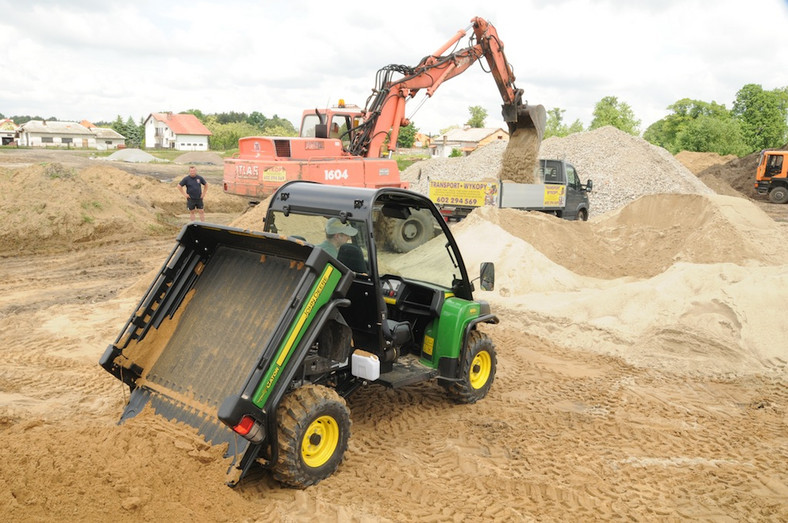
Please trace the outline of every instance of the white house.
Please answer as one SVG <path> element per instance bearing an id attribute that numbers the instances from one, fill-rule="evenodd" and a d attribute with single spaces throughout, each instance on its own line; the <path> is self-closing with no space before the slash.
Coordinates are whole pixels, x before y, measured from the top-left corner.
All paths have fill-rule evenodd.
<path id="1" fill-rule="evenodd" d="M 157 113 L 151 113 L 144 123 L 146 148 L 171 149 L 190 151 L 205 151 L 209 150 L 208 137 L 212 134 L 199 120 L 196 116 L 189 114 Z"/>
<path id="2" fill-rule="evenodd" d="M 121 148 L 125 146 L 125 137 L 110 128 L 92 127 L 91 130 L 94 133 L 96 142 L 96 148 L 99 150 L 108 150 Z"/>
<path id="3" fill-rule="evenodd" d="M 474 128 L 466 126 L 464 129 L 453 129 L 440 136 L 434 137 L 430 147 L 432 151 L 432 156 L 437 157 L 449 157 L 454 149 L 461 151 L 465 155 L 466 155 L 478 148 L 491 142 L 499 140 L 509 141 L 509 134 L 501 128 Z"/>
<path id="4" fill-rule="evenodd" d="M 18 146 L 38 147 L 96 148 L 96 136 L 87 128 L 76 122 L 48 121 L 32 120 L 20 125 L 16 131 Z"/>

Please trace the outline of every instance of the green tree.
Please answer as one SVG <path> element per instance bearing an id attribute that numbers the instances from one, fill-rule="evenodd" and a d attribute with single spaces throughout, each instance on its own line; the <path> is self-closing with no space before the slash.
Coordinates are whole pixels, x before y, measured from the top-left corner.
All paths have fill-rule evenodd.
<path id="1" fill-rule="evenodd" d="M 639 133 L 639 128 L 641 121 L 636 119 L 630 106 L 624 102 L 619 102 L 618 98 L 614 96 L 606 96 L 596 104 L 593 113 L 593 119 L 590 125 L 589 129 L 593 130 L 599 128 L 609 125 L 614 127 L 629 134 L 637 136 Z"/>
<path id="2" fill-rule="evenodd" d="M 408 125 L 400 128 L 397 141 L 397 146 L 403 148 L 409 148 L 413 147 L 413 146 L 418 129 L 417 129 L 412 122 Z"/>
<path id="3" fill-rule="evenodd" d="M 480 106 L 469 106 L 468 109 L 471 115 L 470 119 L 465 123 L 473 128 L 483 128 L 488 114 L 486 110 Z"/>
<path id="4" fill-rule="evenodd" d="M 687 124 L 678 134 L 676 144 L 679 151 L 683 150 L 701 152 L 715 152 L 721 155 L 733 154 L 739 156 L 747 155 L 748 148 L 743 139 L 739 122 L 729 117 L 724 118 L 707 115 L 702 115 Z"/>
<path id="5" fill-rule="evenodd" d="M 201 110 L 197 109 L 190 109 L 182 112 L 182 114 L 191 114 L 197 117 L 200 121 L 204 123 L 205 122 L 206 116 Z"/>
<path id="6" fill-rule="evenodd" d="M 282 118 L 275 114 L 273 117 L 265 119 L 265 122 L 261 128 L 266 136 L 298 136 L 298 131 L 289 120 Z"/>
<path id="7" fill-rule="evenodd" d="M 142 125 L 137 125 L 131 116 L 129 116 L 125 123 L 126 137 L 126 145 L 131 147 L 138 148 L 141 146 L 144 138 L 144 129 Z"/>
<path id="8" fill-rule="evenodd" d="M 240 122 L 220 123 L 215 115 L 209 115 L 206 119 L 205 126 L 210 130 L 212 134 L 209 138 L 209 145 L 211 150 L 224 150 L 233 149 L 238 147 L 238 140 L 243 137 L 260 135 L 260 130 L 254 126 L 244 121 Z"/>
<path id="9" fill-rule="evenodd" d="M 654 123 L 645 130 L 643 137 L 652 144 L 665 148 L 673 154 L 677 154 L 683 148 L 679 143 L 679 136 L 690 126 L 694 126 L 693 133 L 699 129 L 693 122 L 699 118 L 706 117 L 723 121 L 730 120 L 730 113 L 724 106 L 713 101 L 709 102 L 684 98 L 666 107 L 673 112 L 664 118 Z M 704 122 L 703 126 L 709 126 L 708 122 Z M 719 152 L 717 151 L 699 151 L 703 152 Z"/>
<path id="10" fill-rule="evenodd" d="M 738 91 L 731 111 L 733 115 L 740 123 L 744 140 L 751 152 L 764 149 L 779 147 L 785 144 L 788 136 L 788 123 L 786 119 L 788 115 L 788 92 L 785 88 L 766 91 L 758 84 L 747 84 Z"/>
<path id="11" fill-rule="evenodd" d="M 545 128 L 544 139 L 554 136 L 559 137 L 564 137 L 576 132 L 580 132 L 583 130 L 583 126 L 579 119 L 574 122 L 571 126 L 566 126 L 563 122 L 563 114 L 566 110 L 556 107 L 547 111 L 547 119 Z"/>

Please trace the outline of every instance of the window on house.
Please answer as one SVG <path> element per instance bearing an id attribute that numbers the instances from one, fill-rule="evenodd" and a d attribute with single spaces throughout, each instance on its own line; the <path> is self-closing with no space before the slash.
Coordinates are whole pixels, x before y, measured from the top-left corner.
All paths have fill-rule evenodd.
<path id="1" fill-rule="evenodd" d="M 74 139 L 65 137 L 61 139 L 61 142 L 65 144 L 69 144 L 73 143 L 73 140 Z"/>
<path id="2" fill-rule="evenodd" d="M 42 143 L 53 143 L 53 138 L 51 137 L 42 137 L 41 140 Z"/>

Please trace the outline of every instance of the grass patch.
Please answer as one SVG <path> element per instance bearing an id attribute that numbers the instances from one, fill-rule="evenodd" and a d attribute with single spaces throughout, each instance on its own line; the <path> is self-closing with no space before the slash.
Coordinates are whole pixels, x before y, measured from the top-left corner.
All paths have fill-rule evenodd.
<path id="1" fill-rule="evenodd" d="M 425 160 L 430 158 L 429 152 L 422 155 L 415 155 L 411 154 L 405 155 L 393 155 L 393 159 L 397 162 L 398 168 L 401 172 L 408 168 L 410 166 L 419 161 Z"/>
<path id="2" fill-rule="evenodd" d="M 51 179 L 68 179 L 73 178 L 76 174 L 76 170 L 72 168 L 67 168 L 57 162 L 51 163 L 43 162 L 41 164 L 44 168 L 44 174 Z"/>
<path id="3" fill-rule="evenodd" d="M 99 210 L 103 209 L 103 205 L 101 202 L 97 201 L 93 201 L 89 202 L 83 202 L 81 203 L 81 207 L 85 210 L 89 210 L 94 209 Z"/>

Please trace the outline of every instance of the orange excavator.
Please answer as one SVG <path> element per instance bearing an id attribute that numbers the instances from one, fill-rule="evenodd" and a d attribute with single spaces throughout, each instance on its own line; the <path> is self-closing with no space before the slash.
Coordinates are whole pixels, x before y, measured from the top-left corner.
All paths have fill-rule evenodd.
<path id="1" fill-rule="evenodd" d="M 396 163 L 389 154 L 395 150 L 400 128 L 411 123 L 405 116 L 405 104 L 423 90 L 430 98 L 442 83 L 461 74 L 479 59 L 485 59 L 503 100 L 502 114 L 512 136 L 518 133 L 535 133 L 537 148 L 543 136 L 546 119 L 545 109 L 542 105 L 530 106 L 523 99 L 523 90 L 516 88 L 513 71 L 504 54 L 504 46 L 495 28 L 484 19 L 475 17 L 467 28 L 460 30 L 434 53 L 424 58 L 416 66 L 388 65 L 378 71 L 375 86 L 364 109 L 342 102 L 334 107 L 303 112 L 299 138 L 247 137 L 239 139 L 239 153 L 224 161 L 224 192 L 260 200 L 271 194 L 285 182 L 293 180 L 309 180 L 328 184 L 375 188 L 388 187 L 408 187 L 400 178 Z M 469 46 L 443 55 L 448 50 L 456 46 L 472 30 Z"/>

